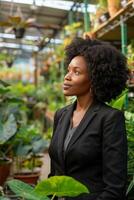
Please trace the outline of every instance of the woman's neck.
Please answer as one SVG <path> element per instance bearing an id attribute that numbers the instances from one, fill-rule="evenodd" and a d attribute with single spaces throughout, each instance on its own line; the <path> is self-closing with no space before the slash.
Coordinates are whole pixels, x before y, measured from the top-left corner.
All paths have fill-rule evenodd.
<path id="1" fill-rule="evenodd" d="M 89 95 L 79 96 L 78 95 L 77 100 L 76 111 L 80 112 L 78 111 L 84 111 L 88 109 L 92 104 L 94 100 L 93 97 L 94 96 L 92 96 L 88 94 Z"/>

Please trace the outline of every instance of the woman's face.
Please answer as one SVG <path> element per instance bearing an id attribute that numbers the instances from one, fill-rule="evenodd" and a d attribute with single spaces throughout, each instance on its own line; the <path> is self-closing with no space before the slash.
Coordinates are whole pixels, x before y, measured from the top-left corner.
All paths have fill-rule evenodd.
<path id="1" fill-rule="evenodd" d="M 75 56 L 71 61 L 68 67 L 68 71 L 66 75 L 65 75 L 63 87 L 63 92 L 65 96 L 82 96 L 88 93 L 90 93 L 90 86 L 91 88 L 89 77 L 89 73 L 87 67 L 86 61 L 85 61 L 84 57 L 80 56 Z"/>

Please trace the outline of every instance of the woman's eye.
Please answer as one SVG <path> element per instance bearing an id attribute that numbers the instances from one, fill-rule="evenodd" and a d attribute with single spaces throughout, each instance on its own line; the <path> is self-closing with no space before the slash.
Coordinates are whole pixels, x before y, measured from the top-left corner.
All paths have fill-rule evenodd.
<path id="1" fill-rule="evenodd" d="M 75 74 L 78 75 L 81 73 L 77 71 L 76 70 Z"/>

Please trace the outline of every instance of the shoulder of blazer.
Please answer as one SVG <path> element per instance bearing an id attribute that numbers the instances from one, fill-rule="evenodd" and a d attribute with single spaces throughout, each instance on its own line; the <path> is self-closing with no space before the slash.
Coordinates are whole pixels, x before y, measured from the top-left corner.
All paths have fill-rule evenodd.
<path id="1" fill-rule="evenodd" d="M 62 108 L 57 110 L 54 117 L 56 122 L 58 122 L 64 113 L 66 111 L 70 109 L 73 105 L 74 104 L 69 104 L 71 105 L 68 105 Z"/>
<path id="2" fill-rule="evenodd" d="M 114 108 L 104 103 L 101 104 L 100 115 L 104 117 L 108 120 L 111 119 L 113 119 L 113 117 L 118 116 L 122 116 L 120 115 L 124 116 L 124 111 Z"/>

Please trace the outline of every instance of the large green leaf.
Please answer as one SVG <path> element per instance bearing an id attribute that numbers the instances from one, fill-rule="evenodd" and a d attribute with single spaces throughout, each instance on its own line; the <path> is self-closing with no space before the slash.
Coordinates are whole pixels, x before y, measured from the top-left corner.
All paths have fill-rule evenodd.
<path id="1" fill-rule="evenodd" d="M 110 103 L 111 106 L 113 107 L 121 110 L 123 108 L 126 98 L 127 93 L 125 92 L 124 92 L 119 96 L 121 97 L 119 97 L 115 100 L 114 100 L 111 102 Z"/>
<path id="2" fill-rule="evenodd" d="M 32 149 L 31 145 L 30 144 L 28 145 L 23 144 L 22 142 L 22 145 L 20 141 L 20 144 L 17 145 L 16 152 L 15 152 L 17 156 L 27 156 L 30 152 Z"/>
<path id="3" fill-rule="evenodd" d="M 17 127 L 17 126 L 14 115 L 13 114 L 9 114 L 11 115 L 9 116 L 7 121 L 3 124 L 0 122 L 0 144 L 3 144 L 7 141 L 16 133 Z"/>
<path id="4" fill-rule="evenodd" d="M 10 200 L 10 199 L 6 197 L 0 196 L 0 200 Z"/>
<path id="5" fill-rule="evenodd" d="M 48 145 L 47 146 L 47 141 L 45 141 L 45 140 L 41 138 L 42 139 L 37 140 L 32 142 L 32 151 L 36 154 L 44 151 Z"/>
<path id="6" fill-rule="evenodd" d="M 32 200 L 49 200 L 49 198 L 38 194 L 36 193 L 33 187 L 19 180 L 14 179 L 7 182 L 7 183 L 9 187 L 18 197 L 22 197 L 23 199 Z"/>
<path id="7" fill-rule="evenodd" d="M 35 191 L 40 194 L 45 195 L 54 195 L 59 197 L 64 196 L 72 197 L 77 196 L 82 193 L 89 193 L 88 189 L 84 185 L 73 178 L 72 177 L 64 176 L 53 176 L 55 177 L 51 177 L 46 180 L 39 182 L 35 188 Z"/>

